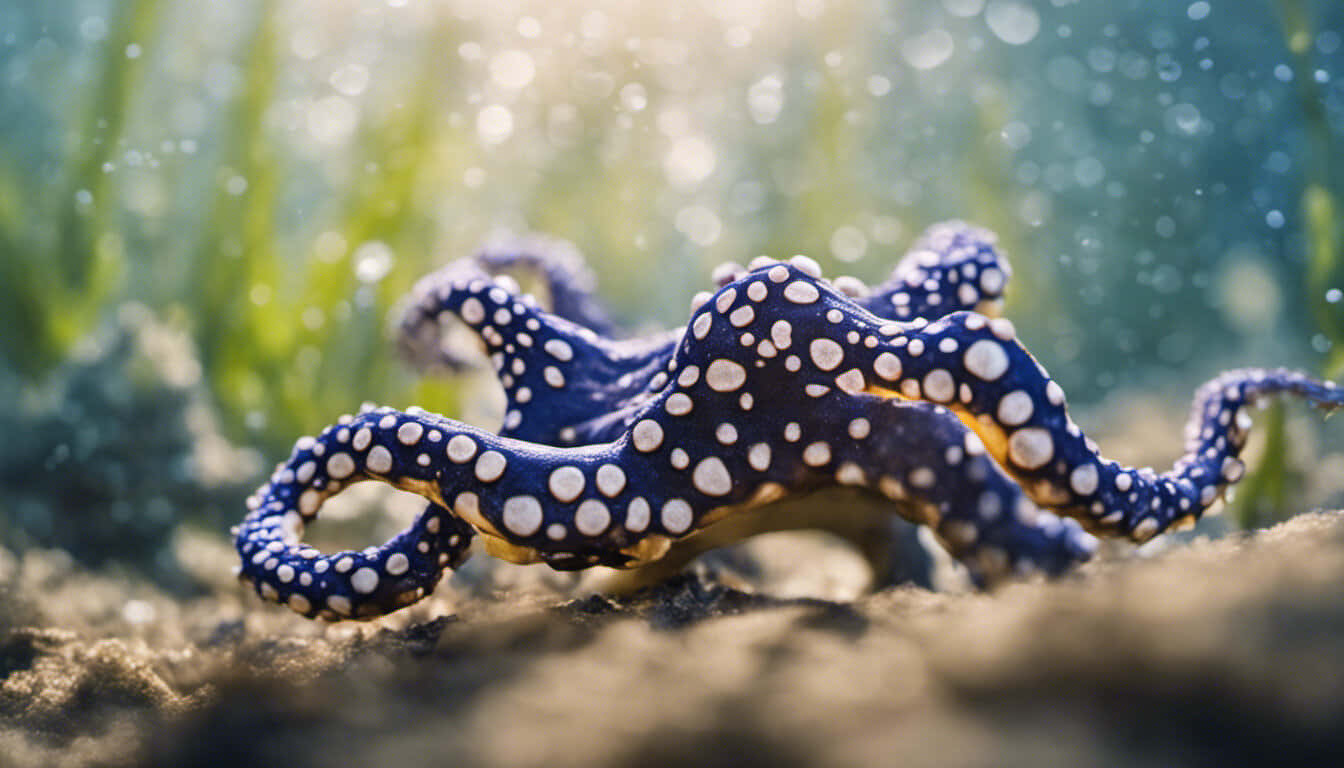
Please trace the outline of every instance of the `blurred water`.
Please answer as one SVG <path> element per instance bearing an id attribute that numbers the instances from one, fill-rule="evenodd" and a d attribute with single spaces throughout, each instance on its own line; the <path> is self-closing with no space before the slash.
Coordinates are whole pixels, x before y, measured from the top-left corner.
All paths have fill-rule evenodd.
<path id="1" fill-rule="evenodd" d="M 716 262 L 809 253 L 831 273 L 881 278 L 922 226 L 950 216 L 974 220 L 998 231 L 1017 269 L 1008 310 L 1030 347 L 1078 404 L 1173 378 L 1185 387 L 1231 364 L 1292 364 L 1322 370 L 1344 338 L 1339 200 L 1344 116 L 1344 4 L 1331 0 L 1078 3 L 1074 0 L 827 1 L 682 3 L 358 0 L 47 0 L 0 0 L 0 344 L 6 359 L 1 383 L 18 430 L 69 407 L 68 372 L 110 350 L 107 332 L 128 300 L 184 339 L 188 381 L 142 383 L 184 389 L 219 412 L 218 438 L 271 455 L 366 399 L 457 411 L 455 384 L 417 381 L 398 365 L 385 336 L 387 310 L 416 277 L 503 229 L 541 231 L 573 240 L 589 257 L 616 315 L 633 326 L 678 324 Z M 261 466 L 233 457 L 250 478 Z"/>

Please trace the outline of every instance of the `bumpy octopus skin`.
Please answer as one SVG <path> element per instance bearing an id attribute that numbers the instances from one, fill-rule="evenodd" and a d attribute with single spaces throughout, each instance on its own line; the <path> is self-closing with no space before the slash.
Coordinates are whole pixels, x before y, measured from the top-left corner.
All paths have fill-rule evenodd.
<path id="1" fill-rule="evenodd" d="M 529 404 L 521 390 L 568 391 L 555 406 L 602 394 L 600 385 L 638 371 L 647 388 L 603 403 L 601 413 L 572 428 L 577 446 L 559 446 L 487 432 L 422 410 L 375 409 L 343 418 L 316 437 L 300 440 L 291 456 L 248 502 L 250 512 L 235 533 L 243 574 L 262 596 L 308 616 L 369 618 L 408 605 L 432 590 L 443 570 L 464 560 L 474 531 L 483 535 L 488 552 L 516 562 L 544 562 L 563 570 L 599 564 L 628 567 L 655 560 L 673 543 L 721 519 L 775 499 L 835 485 L 860 486 L 899 502 L 893 509 L 931 527 L 950 551 L 984 582 L 1021 570 L 1059 571 L 1089 556 L 1095 541 L 1080 529 L 1142 541 L 1201 514 L 1244 471 L 1237 457 L 1251 424 L 1246 407 L 1273 393 L 1290 392 L 1330 409 L 1344 403 L 1337 387 L 1282 369 L 1229 371 L 1200 389 L 1187 430 L 1185 454 L 1168 473 L 1131 469 L 1105 459 L 1069 417 L 1061 389 L 1017 341 L 1011 322 L 965 311 L 905 323 L 875 314 L 816 275 L 808 264 L 761 263 L 733 278 L 696 308 L 665 363 L 655 344 L 611 342 L 582 326 L 551 315 L 479 276 L 443 284 L 437 298 L 483 336 L 500 369 L 510 372 L 510 403 Z M 324 555 L 298 540 L 326 498 L 363 479 L 376 479 L 425 496 L 431 505 L 408 529 L 380 547 Z M 514 431 L 536 418 L 538 434 L 563 431 L 565 418 L 511 409 Z"/>
<path id="2" fill-rule="evenodd" d="M 572 243 L 532 234 L 521 238 L 496 238 L 471 257 L 453 262 L 422 279 L 403 302 L 398 341 L 407 360 L 428 373 L 440 368 L 456 373 L 479 358 L 479 343 L 486 342 L 509 403 L 500 434 L 551 446 L 609 442 L 630 426 L 633 409 L 666 385 L 665 365 L 672 359 L 679 333 L 660 333 L 610 344 L 620 334 L 595 291 L 596 278 Z M 1011 268 L 991 231 L 960 221 L 945 221 L 927 228 L 883 283 L 871 288 L 853 276 L 834 279 L 835 288 L 881 317 L 931 320 L 964 308 L 998 314 Z M 599 365 L 569 367 L 566 387 L 520 387 L 513 345 L 501 344 L 489 324 L 469 326 L 474 338 L 453 332 L 463 323 L 462 309 L 475 318 L 476 308 L 462 291 L 480 279 L 492 280 L 509 293 L 522 293 L 514 275 L 536 285 L 549 301 L 549 312 L 605 337 L 611 351 Z M 823 527 L 854 542 L 869 557 L 877 584 L 912 582 L 932 587 L 932 566 L 911 520 L 919 517 L 916 509 L 892 510 L 907 502 L 874 499 L 872 504 L 853 506 L 839 517 L 807 516 L 802 520 L 783 512 L 715 531 L 687 546 L 674 547 L 658 568 L 646 569 L 621 589 L 673 571 L 700 551 L 758 532 L 795 527 Z M 713 281 L 719 288 L 742 276 L 747 268 L 730 261 L 713 270 Z M 817 276 L 821 268 L 801 255 L 790 261 Z M 1053 560 L 1039 563 L 1054 572 L 1067 564 Z M 712 294 L 699 293 L 692 302 L 701 306 Z M 884 522 L 878 518 L 883 509 L 891 517 Z M 618 408 L 623 418 L 609 417 Z M 1033 548 L 1019 543 L 1023 553 Z"/>
<path id="3" fill-rule="evenodd" d="M 434 295 L 441 286 L 472 278 L 499 278 L 501 285 L 512 293 L 522 292 L 510 275 L 513 271 L 537 277 L 549 300 L 551 315 L 571 321 L 600 335 L 613 336 L 618 332 L 606 309 L 595 295 L 596 279 L 578 250 L 570 242 L 536 235 L 532 236 L 495 238 L 471 257 L 452 262 L 422 279 L 410 295 L 398 337 L 403 353 L 411 363 L 426 369 L 439 367 L 457 372 L 470 366 L 471 351 L 464 354 L 453 347 L 440 344 L 442 329 Z"/>
<path id="4" fill-rule="evenodd" d="M 628 428 L 637 409 L 667 385 L 667 368 L 681 334 L 675 333 L 615 341 L 607 313 L 592 294 L 594 280 L 576 249 L 562 241 L 534 237 L 487 246 L 472 258 L 455 262 L 419 281 L 403 311 L 399 339 L 405 357 L 425 369 L 440 367 L 456 370 L 466 367 L 468 355 L 442 342 L 444 327 L 455 321 L 466 323 L 483 340 L 509 402 L 500 434 L 549 445 L 572 445 L 611 441 Z M 835 288 L 880 318 L 933 320 L 955 311 L 976 309 L 997 314 L 1012 267 L 995 246 L 996 238 L 990 231 L 958 221 L 947 221 L 928 227 L 884 283 L 870 288 L 851 276 L 836 279 Z M 528 361 L 519 359 L 518 345 L 505 340 L 485 318 L 479 293 L 520 292 L 506 270 L 540 273 L 551 300 L 551 320 L 569 320 L 596 354 L 551 376 L 565 379 L 564 387 L 544 386 L 521 380 Z M 747 273 L 745 267 L 729 262 L 715 269 L 715 281 L 720 288 Z M 792 263 L 819 278 L 820 270 L 811 259 L 796 256 Z M 697 308 L 711 296 L 702 292 L 691 301 Z"/>

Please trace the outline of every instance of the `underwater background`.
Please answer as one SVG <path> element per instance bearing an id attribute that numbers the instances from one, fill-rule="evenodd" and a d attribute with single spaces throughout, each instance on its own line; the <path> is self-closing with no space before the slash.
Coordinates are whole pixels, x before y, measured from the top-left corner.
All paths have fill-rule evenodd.
<path id="1" fill-rule="evenodd" d="M 418 276 L 504 232 L 539 231 L 574 241 L 594 266 L 601 294 L 628 327 L 668 327 L 684 322 L 689 300 L 720 261 L 809 254 L 829 273 L 882 279 L 926 224 L 961 217 L 996 230 L 1016 270 L 1006 312 L 1094 433 L 1150 422 L 1153 434 L 1103 441 L 1120 459 L 1166 461 L 1178 451 L 1178 424 L 1193 386 L 1231 365 L 1294 365 L 1325 376 L 1344 372 L 1344 160 L 1344 5 L 1330 0 L 1165 3 L 992 0 L 865 2 L 747 0 L 677 4 L 343 0 L 216 2 L 152 0 L 0 2 L 0 402 L 0 429 L 0 500 L 5 544 L 61 546 L 90 561 L 155 556 L 162 532 L 185 520 L 216 530 L 237 516 L 239 498 L 295 440 L 369 400 L 488 421 L 463 382 L 414 376 L 389 344 L 389 311 Z M 1267 420 L 1267 460 L 1241 490 L 1239 521 L 1256 521 L 1337 498 L 1344 480 L 1290 500 L 1294 452 L 1344 471 L 1344 454 L 1314 444 L 1315 430 L 1274 409 Z"/>
<path id="2" fill-rule="evenodd" d="M 757 538 L 630 600 L 579 593 L 568 576 L 474 559 L 422 604 L 370 624 L 310 622 L 263 603 L 236 582 L 228 528 L 244 515 L 244 500 L 295 442 L 367 402 L 429 410 L 497 429 L 500 396 L 488 375 L 420 376 L 400 359 L 392 333 L 399 300 L 421 275 L 510 233 L 538 232 L 572 241 L 585 256 L 618 323 L 638 331 L 679 326 L 718 263 L 807 254 L 832 275 L 882 281 L 926 225 L 959 218 L 993 229 L 1014 267 L 1004 314 L 1068 396 L 1074 417 L 1109 457 L 1133 464 L 1170 465 L 1194 388 L 1229 367 L 1284 365 L 1338 380 L 1344 373 L 1344 4 L 1336 0 L 700 0 L 684 3 L 569 0 L 0 0 L 0 765 L 474 764 L 740 764 L 743 753 L 770 764 L 1047 765 L 1233 765 L 1343 754 L 1344 536 L 1344 507 L 1344 427 L 1290 403 L 1256 413 L 1245 478 L 1222 514 L 1134 552 L 1122 547 L 1060 582 L 1025 582 L 992 594 L 870 588 L 864 561 L 836 541 Z M 316 543 L 372 541 L 395 532 L 420 507 L 371 482 L 326 505 Z"/>

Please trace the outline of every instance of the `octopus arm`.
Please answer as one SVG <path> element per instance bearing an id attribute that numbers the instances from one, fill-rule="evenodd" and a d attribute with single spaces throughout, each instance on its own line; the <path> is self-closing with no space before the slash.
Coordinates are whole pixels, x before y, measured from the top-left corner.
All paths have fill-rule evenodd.
<path id="1" fill-rule="evenodd" d="M 932 322 L 892 323 L 867 312 L 823 282 L 794 271 L 780 277 L 797 301 L 778 302 L 768 316 L 789 326 L 792 337 L 807 339 L 810 367 L 800 381 L 814 379 L 852 392 L 863 391 L 889 398 L 930 402 L 947 407 L 981 438 L 989 452 L 1037 504 L 1078 519 L 1089 530 L 1144 541 L 1180 521 L 1197 519 L 1244 472 L 1239 456 L 1250 427 L 1249 406 L 1277 394 L 1292 394 L 1328 410 L 1344 405 L 1344 390 L 1291 370 L 1245 369 L 1224 374 L 1200 390 L 1187 432 L 1186 452 L 1169 472 L 1130 468 L 1105 458 L 1069 416 L 1064 391 L 1020 343 L 1011 322 L 962 311 Z"/>
<path id="2" fill-rule="evenodd" d="M 419 369 L 444 368 L 451 371 L 459 371 L 469 366 L 473 354 L 461 345 L 445 339 L 445 321 L 448 316 L 462 319 L 447 295 L 455 286 L 476 283 L 504 290 L 514 296 L 521 296 L 523 292 L 514 274 L 538 283 L 550 307 L 550 314 L 591 332 L 612 336 L 616 329 L 594 292 L 596 281 L 579 251 L 567 241 L 537 236 L 499 238 L 486 244 L 473 256 L 451 262 L 420 280 L 402 301 L 398 314 L 398 343 L 404 357 Z"/>
<path id="3" fill-rule="evenodd" d="M 1008 259 L 997 246 L 997 238 L 991 231 L 960 221 L 947 221 L 933 225 L 924 232 L 894 269 L 889 279 L 854 300 L 878 317 L 904 321 L 919 319 L 932 321 L 957 311 L 976 310 L 986 314 L 998 314 L 1003 302 L 1004 291 L 1012 273 Z"/>

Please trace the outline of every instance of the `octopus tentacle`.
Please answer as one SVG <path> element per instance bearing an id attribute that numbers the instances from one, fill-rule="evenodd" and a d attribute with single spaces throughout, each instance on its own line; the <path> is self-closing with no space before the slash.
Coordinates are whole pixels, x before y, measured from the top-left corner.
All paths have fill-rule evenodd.
<path id="1" fill-rule="evenodd" d="M 514 270 L 538 275 L 544 284 L 551 314 L 603 335 L 613 335 L 616 327 L 607 310 L 596 296 L 596 277 L 588 267 L 580 251 L 570 242 L 556 238 L 537 235 L 500 239 L 487 244 L 474 257 L 476 262 L 490 274 L 495 275 Z"/>
<path id="2" fill-rule="evenodd" d="M 660 337 L 652 342 L 609 340 L 573 323 L 540 310 L 529 296 L 520 296 L 495 282 L 475 274 L 444 273 L 445 280 L 421 292 L 421 300 L 407 313 L 407 317 L 432 317 L 450 313 L 479 335 L 504 390 L 507 403 L 501 434 L 549 444 L 583 444 L 609 441 L 625 427 L 611 414 L 642 404 L 667 382 L 665 367 L 674 346 Z"/>
<path id="3" fill-rule="evenodd" d="M 489 553 L 516 562 L 545 562 L 563 570 L 600 564 L 623 566 L 661 556 L 673 538 L 691 530 L 703 509 L 698 499 L 675 494 L 676 484 L 667 482 L 669 470 L 652 467 L 650 430 L 661 429 L 652 420 L 616 443 L 582 448 L 554 448 L 508 439 L 421 411 L 404 413 L 380 409 L 343 419 L 314 438 L 300 440 L 292 456 L 248 502 L 252 510 L 235 532 L 235 545 L 242 559 L 241 575 L 255 584 L 258 594 L 309 616 L 368 618 L 408 605 L 432 590 L 443 569 L 464 559 L 471 526 L 485 536 Z M 298 542 L 305 522 L 314 518 L 323 502 L 355 481 L 379 480 L 430 499 L 429 509 L 404 532 L 378 548 L 325 555 Z"/>
<path id="4" fill-rule="evenodd" d="M 878 316 L 907 321 L 921 318 L 931 321 L 956 311 L 971 310 L 997 315 L 1001 308 L 1004 291 L 1012 273 L 1008 258 L 997 248 L 997 236 L 988 230 L 957 219 L 932 224 L 920 235 L 883 283 L 871 287 L 854 277 L 842 276 L 832 281 L 836 290 Z M 745 276 L 749 272 L 776 262 L 768 257 L 759 257 L 746 268 L 734 262 L 721 263 L 712 273 L 712 280 L 719 289 Z M 821 270 L 815 261 L 805 256 L 795 256 L 788 263 L 816 277 L 821 277 Z"/>
<path id="5" fill-rule="evenodd" d="M 441 505 L 434 491 L 431 464 L 412 453 L 406 439 L 414 429 L 387 408 L 343 419 L 317 436 L 299 439 L 289 459 L 277 467 L 270 480 L 248 499 L 249 514 L 234 531 L 235 545 L 242 559 L 240 575 L 251 581 L 262 598 L 284 604 L 303 615 L 330 618 L 376 616 L 414 602 L 433 590 L 444 568 L 455 567 L 469 557 L 473 528 Z M 305 525 L 314 519 L 323 501 L 357 481 L 379 479 L 433 500 L 409 527 L 379 547 L 325 555 L 299 541 Z M 427 442 L 446 443 L 445 433 L 425 432 Z"/>
<path id="6" fill-rule="evenodd" d="M 528 236 L 491 241 L 471 257 L 451 262 L 421 279 L 403 301 L 398 324 L 398 343 L 405 358 L 421 369 L 440 367 L 455 371 L 469 366 L 470 354 L 451 343 L 443 343 L 444 310 L 437 298 L 448 285 L 479 280 L 490 282 L 516 296 L 523 291 L 510 273 L 518 272 L 539 277 L 550 304 L 550 314 L 597 333 L 612 336 L 616 327 L 594 292 L 596 280 L 577 249 L 566 241 L 538 236 Z"/>
<path id="7" fill-rule="evenodd" d="M 978 583 L 991 584 L 1006 575 L 1040 570 L 1053 576 L 1091 557 L 1097 543 L 1075 522 L 1040 510 L 1023 493 L 1021 488 L 988 456 L 982 441 L 943 406 L 883 398 L 865 394 L 850 396 L 835 391 L 820 402 L 830 420 L 844 425 L 844 435 L 832 436 L 827 444 L 836 483 L 870 488 L 896 503 L 902 516 L 930 527 L 949 552 L 964 563 Z M 817 457 L 808 455 L 809 442 L 803 453 L 804 460 Z M 825 431 L 814 431 L 810 437 L 825 436 Z"/>
<path id="8" fill-rule="evenodd" d="M 894 269 L 889 279 L 866 294 L 855 297 L 855 302 L 878 316 L 901 320 L 927 319 L 931 321 L 956 311 L 973 310 L 996 315 L 1001 307 L 1005 288 L 1012 274 L 1010 263 L 997 247 L 997 238 L 991 231 L 960 221 L 946 221 L 929 226 Z"/>
<path id="9" fill-rule="evenodd" d="M 935 322 L 892 323 L 865 311 L 821 281 L 782 265 L 769 270 L 767 279 L 780 284 L 785 300 L 772 315 L 789 336 L 809 341 L 794 356 L 793 368 L 800 370 L 799 384 L 819 396 L 833 389 L 944 404 L 980 436 L 990 452 L 1036 503 L 1074 517 L 1090 529 L 1144 541 L 1182 519 L 1198 517 L 1228 484 L 1240 478 L 1241 466 L 1237 458 L 1250 422 L 1242 406 L 1277 392 L 1292 393 L 1330 409 L 1344 404 L 1344 393 L 1332 383 L 1320 383 L 1298 372 L 1253 370 L 1229 373 L 1204 390 L 1196 407 L 1198 418 L 1187 453 L 1170 472 L 1162 474 L 1125 467 L 1103 458 L 1068 415 L 1064 392 L 1017 340 L 1011 322 L 968 312 L 955 313 Z M 704 323 L 707 336 L 717 319 L 707 315 Z"/>
<path id="10" fill-rule="evenodd" d="M 369 411 L 300 441 L 292 455 L 250 501 L 252 511 L 235 533 L 243 573 L 261 596 L 308 616 L 368 618 L 406 606 L 432 591 L 443 570 L 465 560 L 472 526 L 485 536 L 488 552 L 515 562 L 545 562 L 558 569 L 633 565 L 659 558 L 673 542 L 724 517 L 785 495 L 838 484 L 864 485 L 905 503 L 893 507 L 934 526 L 953 552 L 986 582 L 1013 566 L 1057 571 L 1090 555 L 1091 540 L 1076 527 L 1036 513 L 1017 486 L 996 469 L 964 427 L 940 407 L 863 398 L 837 405 L 831 417 L 782 426 L 737 418 L 710 429 L 680 420 L 667 406 L 679 393 L 671 391 L 628 432 L 612 444 L 559 449 L 507 439 L 423 412 Z M 325 555 L 298 542 L 304 525 L 313 519 L 324 501 L 356 481 L 377 479 L 431 499 L 430 507 L 405 531 L 380 547 Z M 704 404 L 728 418 L 741 407 L 740 397 Z M 682 390 L 704 394 L 694 383 L 683 382 Z M 740 451 L 724 444 L 751 441 Z M 944 446 L 967 445 L 956 453 Z"/>

